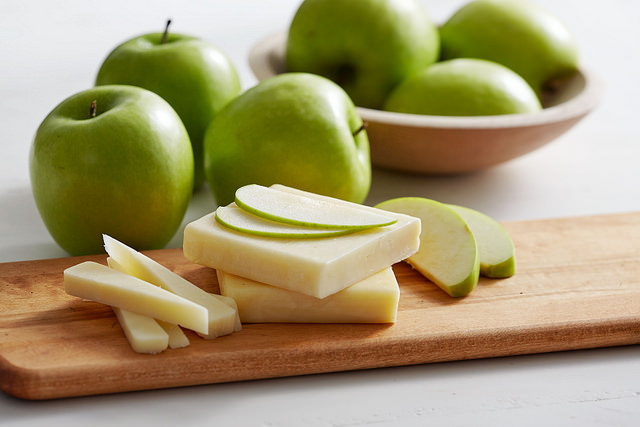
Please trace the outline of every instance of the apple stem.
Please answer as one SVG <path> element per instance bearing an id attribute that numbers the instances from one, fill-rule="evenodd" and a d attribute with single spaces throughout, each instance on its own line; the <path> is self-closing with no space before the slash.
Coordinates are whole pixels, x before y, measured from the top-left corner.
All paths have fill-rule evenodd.
<path id="1" fill-rule="evenodd" d="M 352 133 L 352 136 L 355 137 L 361 132 L 365 130 L 367 126 L 366 122 L 363 121 L 362 125 Z"/>
<path id="2" fill-rule="evenodd" d="M 97 103 L 96 99 L 91 102 L 89 113 L 89 117 L 92 118 L 96 117 Z"/>
<path id="3" fill-rule="evenodd" d="M 168 34 L 169 27 L 171 23 L 171 19 L 168 19 L 166 23 L 165 29 L 161 39 L 161 44 L 165 44 L 167 42 Z"/>

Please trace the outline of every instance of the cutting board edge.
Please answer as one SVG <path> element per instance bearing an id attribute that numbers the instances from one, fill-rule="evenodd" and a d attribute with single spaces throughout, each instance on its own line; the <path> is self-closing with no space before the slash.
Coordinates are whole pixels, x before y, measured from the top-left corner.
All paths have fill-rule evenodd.
<path id="1" fill-rule="evenodd" d="M 264 371 L 247 369 L 238 375 L 228 375 L 229 369 L 184 375 L 179 382 L 172 376 L 152 376 L 145 382 L 128 382 L 129 387 L 122 387 L 118 377 L 95 383 L 93 388 L 88 388 L 87 384 L 72 380 L 78 376 L 58 372 L 50 373 L 46 370 L 31 369 L 13 365 L 0 355 L 0 377 L 6 378 L 0 383 L 0 389 L 5 393 L 24 400 L 43 400 L 161 389 L 311 375 L 458 361 L 505 357 L 634 345 L 640 344 L 640 331 L 637 317 L 624 317 L 619 319 L 599 321 L 570 323 L 561 328 L 550 329 L 548 324 L 529 328 L 516 332 L 508 329 L 489 329 L 481 333 L 475 332 L 472 339 L 464 339 L 465 347 L 460 347 L 460 336 L 448 336 L 431 341 L 422 339 L 409 340 L 405 342 L 392 341 L 381 346 L 381 352 L 372 357 L 355 356 L 353 350 L 345 347 L 330 351 L 329 360 L 337 360 L 337 364 L 313 364 L 319 354 L 314 350 L 310 350 L 308 356 L 301 352 L 293 363 L 265 375 Z M 425 356 L 431 348 L 446 346 L 452 351 L 434 353 L 434 356 Z M 403 354 L 410 348 L 417 354 L 415 358 L 408 358 Z M 484 343 L 476 348 L 476 344 L 484 340 L 494 341 L 491 346 Z M 242 366 L 247 360 L 240 358 L 232 362 Z M 220 362 L 219 357 L 212 352 L 211 359 Z M 578 329 L 581 334 L 577 340 L 575 333 Z M 266 351 L 277 355 L 277 349 Z M 630 335 L 629 329 L 637 333 Z"/>

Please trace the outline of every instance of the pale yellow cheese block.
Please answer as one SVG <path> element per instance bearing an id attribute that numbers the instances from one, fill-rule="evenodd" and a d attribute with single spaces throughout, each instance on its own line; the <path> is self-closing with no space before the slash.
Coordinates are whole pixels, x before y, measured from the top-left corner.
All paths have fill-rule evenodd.
<path id="1" fill-rule="evenodd" d="M 169 338 L 168 333 L 153 318 L 116 307 L 112 307 L 115 314 L 131 347 L 135 352 L 149 354 L 155 354 L 163 351 L 168 348 Z"/>
<path id="2" fill-rule="evenodd" d="M 189 346 L 190 344 L 188 337 L 186 335 L 178 325 L 173 324 L 162 321 L 156 321 L 159 325 L 165 332 L 168 336 L 168 346 L 172 349 L 181 348 Z"/>
<path id="3" fill-rule="evenodd" d="M 256 236 L 232 230 L 221 225 L 215 219 L 215 213 L 211 213 L 187 225 L 184 232 L 183 252 L 186 258 L 193 262 L 257 281 L 319 298 L 323 298 L 339 291 L 398 262 L 407 258 L 419 249 L 420 219 L 396 213 L 390 215 L 398 219 L 396 224 L 370 229 L 339 237 L 307 239 L 288 239 Z M 377 209 L 343 201 L 336 201 L 362 209 L 377 211 Z M 336 200 L 301 191 L 307 197 L 319 197 L 330 200 Z"/>
<path id="4" fill-rule="evenodd" d="M 238 304 L 241 320 L 248 323 L 275 322 L 314 323 L 395 323 L 400 292 L 398 284 L 391 266 L 336 293 L 321 299 L 261 283 L 217 270 L 219 284 L 222 293 L 233 298 Z"/>
<path id="5" fill-rule="evenodd" d="M 242 329 L 235 302 L 221 296 L 209 293 L 203 290 L 162 265 L 143 254 L 108 236 L 104 236 L 105 246 L 110 257 L 115 263 L 111 264 L 114 268 L 160 287 L 205 307 L 208 311 L 208 333 L 198 333 L 204 338 L 210 339 L 229 334 Z"/>
<path id="6" fill-rule="evenodd" d="M 95 262 L 87 261 L 64 270 L 64 280 L 65 290 L 68 294 L 98 302 L 144 315 L 156 319 L 179 325 L 203 334 L 208 334 L 209 318 L 208 310 L 201 305 L 154 285 L 129 275 Z"/>

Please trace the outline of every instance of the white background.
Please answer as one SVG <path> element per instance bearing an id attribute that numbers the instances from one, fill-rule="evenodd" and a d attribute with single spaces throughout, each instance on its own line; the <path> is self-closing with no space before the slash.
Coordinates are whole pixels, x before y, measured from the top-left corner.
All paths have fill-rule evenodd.
<path id="1" fill-rule="evenodd" d="M 24 402 L 0 393 L 0 425 L 112 425 L 116 423 L 169 425 L 348 426 L 377 425 L 606 425 L 625 426 L 640 425 L 640 346 L 601 349 L 247 382 L 42 402 Z M 4 0 L 0 4 L 0 262 L 67 256 L 49 237 L 32 200 L 28 172 L 28 154 L 34 131 L 49 111 L 63 99 L 92 85 L 100 63 L 115 45 L 137 34 L 162 30 L 166 18 L 173 18 L 173 31 L 193 34 L 213 42 L 229 55 L 239 71 L 245 89 L 256 83 L 247 63 L 248 50 L 259 38 L 287 27 L 297 7 L 298 0 L 260 1 L 166 1 L 146 2 L 130 0 L 57 2 Z M 476 208 L 500 220 L 518 220 L 635 211 L 640 209 L 640 3 L 636 0 L 536 0 L 554 12 L 571 28 L 579 42 L 583 64 L 595 70 L 607 83 L 605 97 L 598 109 L 557 141 L 533 153 L 482 173 L 451 177 L 422 177 L 374 169 L 373 184 L 367 205 L 397 196 L 423 196 Z M 195 195 L 184 223 L 215 209 L 215 202 L 206 187 Z M 434 20 L 443 21 L 464 1 L 423 0 Z M 181 246 L 180 231 L 168 246 Z"/>

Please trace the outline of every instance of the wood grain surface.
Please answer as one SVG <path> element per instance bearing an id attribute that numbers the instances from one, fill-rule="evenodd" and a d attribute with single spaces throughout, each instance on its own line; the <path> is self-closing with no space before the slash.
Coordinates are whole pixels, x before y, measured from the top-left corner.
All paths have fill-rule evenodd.
<path id="1" fill-rule="evenodd" d="M 63 292 L 63 269 L 89 259 L 106 263 L 106 255 L 0 264 L 0 388 L 11 395 L 28 399 L 44 399 L 351 370 L 632 344 L 640 344 L 640 213 L 623 214 L 505 223 L 515 242 L 518 264 L 516 276 L 501 280 L 483 279 L 469 297 L 452 299 L 402 262 L 393 267 L 401 287 L 398 319 L 394 325 L 351 324 L 245 324 L 243 331 L 207 342 L 189 331 L 190 347 L 169 350 L 157 355 L 143 355 L 132 352 L 110 307 L 72 297 Z M 148 255 L 210 292 L 218 290 L 215 271 L 186 261 L 179 250 L 147 251 Z"/>

